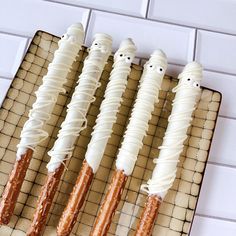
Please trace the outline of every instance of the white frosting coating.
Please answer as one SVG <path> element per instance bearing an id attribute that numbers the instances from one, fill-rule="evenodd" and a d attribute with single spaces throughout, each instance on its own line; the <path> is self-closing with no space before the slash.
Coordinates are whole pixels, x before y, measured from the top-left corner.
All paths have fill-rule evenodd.
<path id="1" fill-rule="evenodd" d="M 93 133 L 87 150 L 85 158 L 90 167 L 92 168 L 94 173 L 96 172 L 99 166 L 105 150 L 106 145 L 112 133 L 112 127 L 116 120 L 116 116 L 122 101 L 122 94 L 124 93 L 127 83 L 127 78 L 131 70 L 131 64 L 136 52 L 136 48 L 134 44 L 131 39 L 127 39 L 122 41 L 120 47 L 117 51 L 114 56 L 114 60 L 113 69 L 111 73 L 107 87 L 105 92 L 104 99 L 100 107 L 100 113 L 97 118 Z"/>
<path id="2" fill-rule="evenodd" d="M 66 77 L 69 72 L 74 61 L 75 61 L 83 42 L 84 38 L 84 33 L 83 26 L 79 23 L 70 26 L 67 30 L 66 34 L 62 36 L 58 43 L 59 48 L 55 51 L 53 61 L 49 64 L 48 69 L 47 75 L 43 76 L 43 82 L 36 93 L 36 100 L 32 108 L 29 113 L 29 118 L 24 125 L 20 136 L 21 138 L 20 143 L 16 146 L 18 147 L 17 154 L 17 160 L 20 160 L 22 155 L 24 155 L 27 149 L 34 149 L 37 145 L 48 137 L 48 133 L 42 129 L 48 119 L 50 119 L 51 113 L 57 100 L 58 94 L 61 92 L 65 92 L 63 88 L 63 84 L 67 82 Z"/>
<path id="3" fill-rule="evenodd" d="M 57 136 L 57 139 L 52 150 L 48 154 L 52 157 L 47 165 L 48 172 L 54 172 L 63 162 L 66 158 L 70 158 L 72 154 L 74 147 L 75 142 L 81 131 L 86 128 L 86 115 L 90 105 L 95 99 L 94 95 L 96 90 L 100 85 L 99 80 L 101 76 L 102 72 L 110 54 L 111 54 L 112 39 L 109 35 L 103 34 L 96 34 L 88 55 L 84 62 L 84 66 L 77 85 L 73 94 L 71 101 L 68 106 L 67 113 L 66 117 L 61 126 L 61 128 Z"/>
<path id="4" fill-rule="evenodd" d="M 151 117 L 151 114 L 154 109 L 155 102 L 157 102 L 160 88 L 166 70 L 167 64 L 167 60 L 165 54 L 160 50 L 156 50 L 151 56 L 148 62 L 144 65 L 144 69 L 143 74 L 140 81 L 139 89 L 127 128 L 124 137 L 122 144 L 117 157 L 116 164 L 116 169 L 123 170 L 126 175 L 130 175 L 132 172 L 136 162 L 139 150 L 140 150 L 143 144 L 143 139 L 148 129 L 148 123 Z"/>
<path id="5" fill-rule="evenodd" d="M 156 194 L 163 199 L 165 196 L 169 188 L 171 188 L 176 176 L 177 166 L 178 160 L 184 146 L 183 144 L 187 136 L 187 130 L 190 125 L 192 118 L 192 113 L 195 108 L 201 90 L 200 87 L 200 82 L 202 78 L 202 68 L 199 64 L 195 62 L 191 62 L 185 66 L 184 70 L 179 76 L 179 83 L 173 90 L 176 94 L 174 99 L 173 104 L 172 112 L 168 119 L 169 123 L 163 140 L 162 146 L 159 147 L 160 151 L 158 159 L 153 160 L 157 164 L 155 167 L 151 178 L 146 185 L 142 185 L 141 189 L 149 194 Z"/>

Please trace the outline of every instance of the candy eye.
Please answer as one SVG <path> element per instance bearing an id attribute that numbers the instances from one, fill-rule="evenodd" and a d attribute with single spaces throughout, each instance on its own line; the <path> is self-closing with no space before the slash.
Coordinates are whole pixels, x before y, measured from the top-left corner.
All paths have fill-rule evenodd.
<path id="1" fill-rule="evenodd" d="M 191 81 L 191 78 L 188 78 L 187 81 Z"/>
<path id="2" fill-rule="evenodd" d="M 193 85 L 193 87 L 198 87 L 199 89 L 200 85 L 198 82 L 194 82 Z"/>
<path id="3" fill-rule="evenodd" d="M 162 74 L 164 70 L 163 69 L 162 67 L 158 67 L 157 70 L 158 73 Z"/>
<path id="4" fill-rule="evenodd" d="M 70 37 L 66 34 L 64 34 L 64 36 L 63 34 L 61 38 L 64 39 L 68 39 Z"/>
<path id="5" fill-rule="evenodd" d="M 123 57 L 123 54 L 118 55 L 121 57 Z"/>
<path id="6" fill-rule="evenodd" d="M 144 67 L 146 70 L 153 71 L 155 70 L 156 66 L 150 62 L 146 62 L 148 63 L 145 63 Z"/>
<path id="7" fill-rule="evenodd" d="M 126 61 L 129 62 L 131 61 L 131 57 L 130 56 L 126 56 Z"/>
<path id="8" fill-rule="evenodd" d="M 93 44 L 97 46 L 98 44 L 99 43 L 95 43 Z"/>
<path id="9" fill-rule="evenodd" d="M 156 66 L 152 64 L 148 64 L 147 68 L 149 69 L 147 70 L 154 71 L 156 67 L 154 67 Z"/>
<path id="10" fill-rule="evenodd" d="M 125 60 L 127 62 L 125 63 L 130 63 L 132 60 L 130 56 L 126 56 Z"/>

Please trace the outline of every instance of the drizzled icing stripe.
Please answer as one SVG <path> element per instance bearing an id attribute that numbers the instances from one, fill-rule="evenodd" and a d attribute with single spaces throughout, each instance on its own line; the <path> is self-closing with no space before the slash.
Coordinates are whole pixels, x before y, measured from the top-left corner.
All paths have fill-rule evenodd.
<path id="1" fill-rule="evenodd" d="M 68 29 L 66 34 L 62 36 L 58 43 L 59 48 L 55 51 L 53 61 L 49 65 L 48 69 L 48 73 L 42 78 L 43 82 L 36 93 L 36 100 L 32 108 L 29 113 L 29 118 L 24 125 L 23 129 L 20 136 L 21 139 L 19 144 L 16 146 L 18 147 L 17 154 L 17 160 L 21 160 L 21 156 L 25 154 L 27 149 L 31 149 L 34 150 L 37 145 L 43 141 L 48 137 L 48 133 L 45 131 L 43 129 L 44 124 L 50 119 L 52 111 L 57 100 L 59 92 L 66 92 L 63 88 L 63 84 L 67 81 L 66 79 L 67 75 L 71 68 L 72 64 L 75 60 L 82 45 L 84 37 L 84 33 L 83 28 L 81 24 L 72 24 Z"/>
<path id="2" fill-rule="evenodd" d="M 188 63 L 179 77 L 179 84 L 172 90 L 176 93 L 173 103 L 173 107 L 172 112 L 168 119 L 169 123 L 164 137 L 162 146 L 159 147 L 160 151 L 158 159 L 153 160 L 156 164 L 151 178 L 146 185 L 142 185 L 141 189 L 149 194 L 156 194 L 163 199 L 168 191 L 171 187 L 175 179 L 177 170 L 177 165 L 179 157 L 184 147 L 183 143 L 187 137 L 187 130 L 192 120 L 192 113 L 194 110 L 196 105 L 197 99 L 201 90 L 200 87 L 200 82 L 202 78 L 202 67 L 196 62 Z"/>
<path id="3" fill-rule="evenodd" d="M 100 114 L 98 115 L 90 143 L 89 143 L 85 158 L 90 167 L 92 168 L 94 173 L 96 172 L 99 166 L 104 153 L 107 142 L 111 135 L 112 131 L 112 127 L 116 120 L 116 116 L 122 101 L 122 94 L 124 93 L 127 83 L 127 78 L 131 70 L 130 66 L 133 59 L 135 55 L 136 48 L 134 44 L 131 39 L 127 39 L 121 42 L 120 47 L 114 56 L 114 60 L 113 69 L 111 73 L 107 87 L 105 92 L 104 99 L 100 107 Z"/>
<path id="4" fill-rule="evenodd" d="M 105 34 L 96 34 L 88 55 L 84 62 L 84 66 L 77 85 L 73 94 L 71 101 L 68 106 L 67 113 L 66 117 L 57 136 L 57 139 L 53 147 L 48 153 L 51 158 L 47 166 L 48 172 L 54 172 L 63 162 L 67 158 L 71 158 L 74 147 L 74 144 L 81 131 L 86 128 L 87 124 L 86 115 L 90 105 L 95 99 L 94 95 L 96 90 L 100 85 L 99 81 L 101 74 L 111 52 L 112 41 L 111 37 Z"/>
<path id="5" fill-rule="evenodd" d="M 126 175 L 130 175 L 132 173 L 139 151 L 143 145 L 142 141 L 148 129 L 148 122 L 151 118 L 151 114 L 154 109 L 155 102 L 158 102 L 158 98 L 159 92 L 164 75 L 166 70 L 167 64 L 166 58 L 165 54 L 161 51 L 157 49 L 151 56 L 148 62 L 144 65 L 144 70 L 139 86 L 139 90 L 137 96 L 131 115 L 127 129 L 125 133 L 123 142 L 119 151 L 116 163 L 116 168 L 119 170 L 123 170 Z"/>

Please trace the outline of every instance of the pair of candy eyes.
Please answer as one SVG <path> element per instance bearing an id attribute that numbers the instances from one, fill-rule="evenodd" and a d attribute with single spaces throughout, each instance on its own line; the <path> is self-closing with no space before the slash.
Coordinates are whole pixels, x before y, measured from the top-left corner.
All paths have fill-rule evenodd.
<path id="1" fill-rule="evenodd" d="M 164 69 L 161 67 L 159 67 L 158 70 L 159 73 L 163 73 Z M 148 68 L 153 69 L 154 69 L 154 66 L 152 65 L 148 65 Z"/>
<path id="2" fill-rule="evenodd" d="M 195 81 L 193 84 L 194 87 L 200 87 L 200 84 L 199 83 Z M 187 78 L 187 81 L 190 82 L 191 80 L 191 78 Z"/>
<path id="3" fill-rule="evenodd" d="M 121 57 L 126 56 L 123 54 L 118 55 Z M 131 57 L 129 56 L 126 58 L 129 60 L 131 60 Z"/>

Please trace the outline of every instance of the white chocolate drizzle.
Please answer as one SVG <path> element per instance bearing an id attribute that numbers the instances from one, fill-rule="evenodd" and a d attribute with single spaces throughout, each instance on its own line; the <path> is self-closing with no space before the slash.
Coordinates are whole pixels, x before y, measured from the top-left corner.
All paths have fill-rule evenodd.
<path id="1" fill-rule="evenodd" d="M 202 68 L 199 64 L 195 62 L 191 62 L 185 66 L 184 70 L 179 76 L 179 83 L 173 90 L 176 94 L 173 102 L 173 106 L 171 114 L 168 119 L 169 123 L 164 137 L 162 145 L 159 147 L 160 151 L 158 159 L 155 159 L 154 162 L 156 165 L 153 171 L 152 177 L 147 184 L 142 185 L 141 190 L 146 191 L 149 195 L 154 194 L 159 195 L 163 200 L 168 190 L 171 188 L 171 187 L 175 179 L 177 170 L 177 166 L 179 157 L 183 150 L 184 142 L 187 137 L 187 131 L 189 127 L 192 120 L 192 114 L 195 108 L 201 90 L 200 87 L 200 82 L 202 78 Z"/>
<path id="2" fill-rule="evenodd" d="M 151 118 L 151 113 L 153 112 L 155 104 L 158 100 L 159 91 L 161 87 L 161 85 L 167 66 L 167 62 L 165 54 L 160 50 L 156 50 L 151 56 L 148 62 L 145 64 L 143 74 L 140 80 L 139 88 L 137 96 L 126 131 L 124 137 L 122 144 L 117 157 L 116 164 L 116 168 L 119 170 L 123 170 L 127 176 L 131 174 L 135 165 L 139 151 L 143 144 L 143 139 L 148 129 L 148 123 Z"/>
<path id="3" fill-rule="evenodd" d="M 52 111 L 57 101 L 58 96 L 60 92 L 65 92 L 63 86 L 67 81 L 66 77 L 69 72 L 74 61 L 75 61 L 83 42 L 84 38 L 84 32 L 83 27 L 80 23 L 71 25 L 67 30 L 67 33 L 62 36 L 58 43 L 59 48 L 55 51 L 53 61 L 49 64 L 48 69 L 47 75 L 43 76 L 43 83 L 35 93 L 36 95 L 36 100 L 29 112 L 29 118 L 26 122 L 21 132 L 20 138 L 21 138 L 20 142 L 17 146 L 17 160 L 20 160 L 22 155 L 24 155 L 27 149 L 31 149 L 34 150 L 37 145 L 43 141 L 48 138 L 48 133 L 42 129 L 43 127 L 48 120 L 50 119 Z"/>
<path id="4" fill-rule="evenodd" d="M 100 80 L 101 75 L 109 56 L 111 53 L 112 42 L 112 38 L 108 35 L 104 34 L 96 34 L 88 55 L 84 62 L 84 66 L 77 85 L 73 94 L 71 101 L 68 106 L 67 113 L 66 117 L 62 124 L 55 143 L 54 142 L 54 146 L 48 153 L 51 158 L 47 166 L 48 172 L 54 172 L 66 159 L 71 157 L 73 152 L 75 142 L 81 131 L 86 128 L 87 123 L 86 116 L 88 110 L 91 103 L 95 101 L 94 95 L 96 90 L 100 85 L 99 78 Z"/>
<path id="5" fill-rule="evenodd" d="M 106 145 L 112 133 L 112 127 L 116 120 L 116 116 L 122 101 L 122 96 L 125 90 L 127 83 L 127 79 L 129 74 L 131 70 L 131 64 L 135 56 L 136 48 L 134 44 L 131 39 L 127 39 L 122 41 L 120 47 L 117 51 L 114 56 L 114 60 L 113 69 L 110 76 L 109 80 L 110 80 L 106 88 L 104 99 L 100 107 L 100 113 L 97 118 L 89 145 L 86 153 L 85 158 L 90 167 L 92 168 L 95 174 L 99 166 L 105 150 Z"/>

